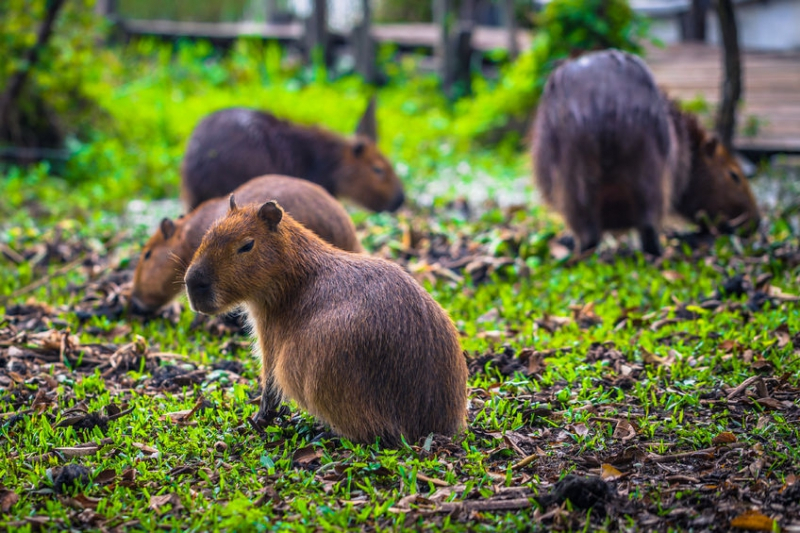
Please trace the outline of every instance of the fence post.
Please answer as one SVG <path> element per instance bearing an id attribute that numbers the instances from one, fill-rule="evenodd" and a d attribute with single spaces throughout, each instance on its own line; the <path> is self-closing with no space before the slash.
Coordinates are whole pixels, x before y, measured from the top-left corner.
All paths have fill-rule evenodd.
<path id="1" fill-rule="evenodd" d="M 376 47 L 371 34 L 371 14 L 369 0 L 361 0 L 363 16 L 361 22 L 354 27 L 352 33 L 352 44 L 354 51 L 356 71 L 364 78 L 367 83 L 373 84 L 378 82 L 377 68 Z"/>
<path id="2" fill-rule="evenodd" d="M 508 54 L 510 59 L 515 60 L 519 53 L 519 46 L 517 40 L 517 24 L 515 12 L 515 4 L 514 0 L 504 0 L 504 8 L 505 20 L 508 33 Z"/>
<path id="3" fill-rule="evenodd" d="M 434 22 L 439 31 L 438 39 L 435 48 L 435 54 L 439 59 L 440 76 L 443 90 L 449 92 L 451 84 L 451 76 L 452 68 L 450 63 L 452 58 L 450 36 L 450 23 L 449 18 L 450 4 L 449 0 L 433 0 L 433 10 Z"/>
<path id="4" fill-rule="evenodd" d="M 308 62 L 312 61 L 315 50 L 319 50 L 322 55 L 325 65 L 330 67 L 331 61 L 330 39 L 327 30 L 327 0 L 314 0 L 310 16 L 304 20 L 305 30 L 305 49 Z"/>

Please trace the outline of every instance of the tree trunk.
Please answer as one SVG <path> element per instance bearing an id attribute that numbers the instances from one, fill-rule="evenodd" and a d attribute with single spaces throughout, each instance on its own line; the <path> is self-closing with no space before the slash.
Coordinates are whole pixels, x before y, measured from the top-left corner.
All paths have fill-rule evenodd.
<path id="1" fill-rule="evenodd" d="M 508 33 L 508 50 L 509 58 L 513 61 L 519 54 L 519 46 L 517 40 L 517 24 L 515 10 L 515 4 L 514 0 L 504 0 L 504 13 L 506 26 Z"/>
<path id="2" fill-rule="evenodd" d="M 356 72 L 359 72 L 367 83 L 375 84 L 378 80 L 376 50 L 376 46 L 371 34 L 371 13 L 369 0 L 361 0 L 363 17 L 361 22 L 353 28 L 352 37 L 352 45 L 354 49 L 355 63 Z"/>
<path id="3" fill-rule="evenodd" d="M 691 0 L 690 11 L 684 16 L 683 33 L 683 40 L 690 41 L 704 42 L 706 39 L 706 19 L 708 8 L 709 0 Z"/>
<path id="4" fill-rule="evenodd" d="M 731 148 L 735 132 L 737 107 L 742 95 L 742 77 L 741 60 L 738 39 L 738 33 L 732 0 L 716 0 L 719 23 L 723 46 L 724 66 L 724 77 L 721 92 L 721 99 L 716 122 L 716 129 L 720 139 L 726 147 Z"/>
<path id="5" fill-rule="evenodd" d="M 10 76 L 5 90 L 0 97 L 0 133 L 4 130 L 10 134 L 15 130 L 12 124 L 15 107 L 30 73 L 37 64 L 41 50 L 45 47 L 52 35 L 54 23 L 60 10 L 66 0 L 48 0 L 44 19 L 39 29 L 35 43 L 25 54 L 25 58 L 22 67 Z"/>

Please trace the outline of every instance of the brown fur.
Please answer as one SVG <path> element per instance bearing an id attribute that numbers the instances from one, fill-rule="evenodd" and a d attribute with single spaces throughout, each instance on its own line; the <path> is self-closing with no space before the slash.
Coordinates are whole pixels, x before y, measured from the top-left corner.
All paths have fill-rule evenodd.
<path id="1" fill-rule="evenodd" d="M 186 269 L 208 228 L 228 212 L 228 198 L 216 198 L 203 203 L 188 215 L 173 221 L 165 218 L 143 249 L 135 272 L 131 300 L 132 309 L 141 313 L 153 312 L 169 302 L 181 292 L 183 279 Z M 353 224 L 344 208 L 322 188 L 310 182 L 285 176 L 269 175 L 250 180 L 234 192 L 241 203 L 262 203 L 276 197 L 297 220 L 329 243 L 343 250 L 355 252 L 362 252 Z"/>
<path id="2" fill-rule="evenodd" d="M 404 201 L 403 186 L 386 157 L 379 151 L 375 142 L 374 103 L 372 101 L 359 125 L 358 134 L 351 140 L 320 128 L 303 126 L 279 119 L 265 112 L 242 108 L 225 109 L 209 115 L 198 124 L 191 136 L 182 165 L 182 196 L 187 209 L 191 210 L 205 200 L 226 195 L 253 177 L 271 173 L 290 175 L 317 183 L 335 197 L 348 198 L 373 211 L 396 210 Z"/>
<path id="3" fill-rule="evenodd" d="M 564 63 L 549 78 L 539 105 L 534 126 L 533 157 L 537 182 L 545 200 L 562 213 L 577 239 L 581 251 L 593 248 L 599 243 L 603 230 L 639 229 L 645 251 L 659 255 L 658 233 L 665 215 L 671 211 L 695 222 L 709 221 L 720 228 L 735 220 L 754 229 L 760 216 L 753 195 L 738 163 L 723 146 L 705 132 L 691 114 L 683 112 L 658 89 L 650 71 L 639 58 L 619 51 L 612 50 L 587 54 L 579 59 Z"/>
<path id="4" fill-rule="evenodd" d="M 384 445 L 399 445 L 401 435 L 412 442 L 432 432 L 451 435 L 465 426 L 467 369 L 455 327 L 443 309 L 401 267 L 379 258 L 340 252 L 308 231 L 272 201 L 263 205 L 235 208 L 207 232 L 184 278 L 192 309 L 209 314 L 223 313 L 241 305 L 247 310 L 261 356 L 264 392 L 257 420 L 266 419 L 277 406 L 277 396 L 286 396 L 331 426 L 334 431 L 354 441 L 370 443 L 379 437 Z"/>

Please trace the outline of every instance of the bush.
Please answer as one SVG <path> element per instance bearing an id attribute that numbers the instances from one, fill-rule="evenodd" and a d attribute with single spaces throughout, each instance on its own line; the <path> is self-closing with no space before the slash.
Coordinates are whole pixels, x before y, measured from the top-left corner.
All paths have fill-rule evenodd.
<path id="1" fill-rule="evenodd" d="M 12 117 L 0 130 L 0 141 L 25 146 L 61 147 L 67 139 L 75 137 L 88 137 L 94 123 L 99 120 L 97 107 L 93 104 L 92 86 L 114 63 L 113 56 L 97 45 L 103 31 L 103 24 L 93 14 L 94 0 L 72 0 L 65 3 L 55 22 L 53 34 L 42 50 L 26 81 Z M 14 73 L 25 67 L 25 54 L 36 41 L 36 36 L 46 11 L 46 0 L 5 0 L 0 8 L 0 41 L 3 51 L 0 55 L 0 87 L 5 88 Z"/>
<path id="2" fill-rule="evenodd" d="M 522 53 L 514 63 L 507 65 L 496 84 L 478 78 L 474 85 L 474 97 L 458 103 L 455 130 L 459 135 L 470 136 L 482 143 L 502 142 L 512 144 L 519 142 L 549 75 L 558 60 L 578 55 L 582 52 L 613 47 L 638 54 L 644 52 L 640 42 L 646 37 L 648 28 L 647 20 L 633 11 L 626 0 L 552 0 L 536 18 L 537 27 L 531 47 Z"/>

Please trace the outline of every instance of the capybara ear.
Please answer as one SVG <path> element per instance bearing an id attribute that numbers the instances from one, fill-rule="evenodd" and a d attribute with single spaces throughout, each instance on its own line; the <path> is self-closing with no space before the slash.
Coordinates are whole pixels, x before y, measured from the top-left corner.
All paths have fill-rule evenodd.
<path id="1" fill-rule="evenodd" d="M 175 226 L 173 221 L 168 218 L 163 218 L 160 224 L 160 229 L 162 233 L 165 240 L 170 238 L 175 232 Z"/>
<path id="2" fill-rule="evenodd" d="M 237 206 L 235 202 L 235 199 L 234 194 L 230 194 L 229 199 L 229 212 L 233 212 L 237 210 Z"/>
<path id="3" fill-rule="evenodd" d="M 376 107 L 376 100 L 374 95 L 370 100 L 366 109 L 359 121 L 356 131 L 356 135 L 361 135 L 368 138 L 374 142 L 377 142 Z"/>
<path id="4" fill-rule="evenodd" d="M 282 219 L 283 215 L 283 209 L 278 205 L 276 201 L 272 200 L 267 202 L 261 206 L 258 213 L 259 217 L 265 222 L 270 230 L 275 230 Z"/>
<path id="5" fill-rule="evenodd" d="M 359 140 L 357 140 L 353 145 L 352 147 L 353 153 L 355 157 L 360 158 L 363 154 L 365 150 L 366 146 L 364 142 Z"/>
<path id="6" fill-rule="evenodd" d="M 719 141 L 715 136 L 711 136 L 705 140 L 705 143 L 703 147 L 706 156 L 710 158 L 714 156 L 718 147 Z"/>

